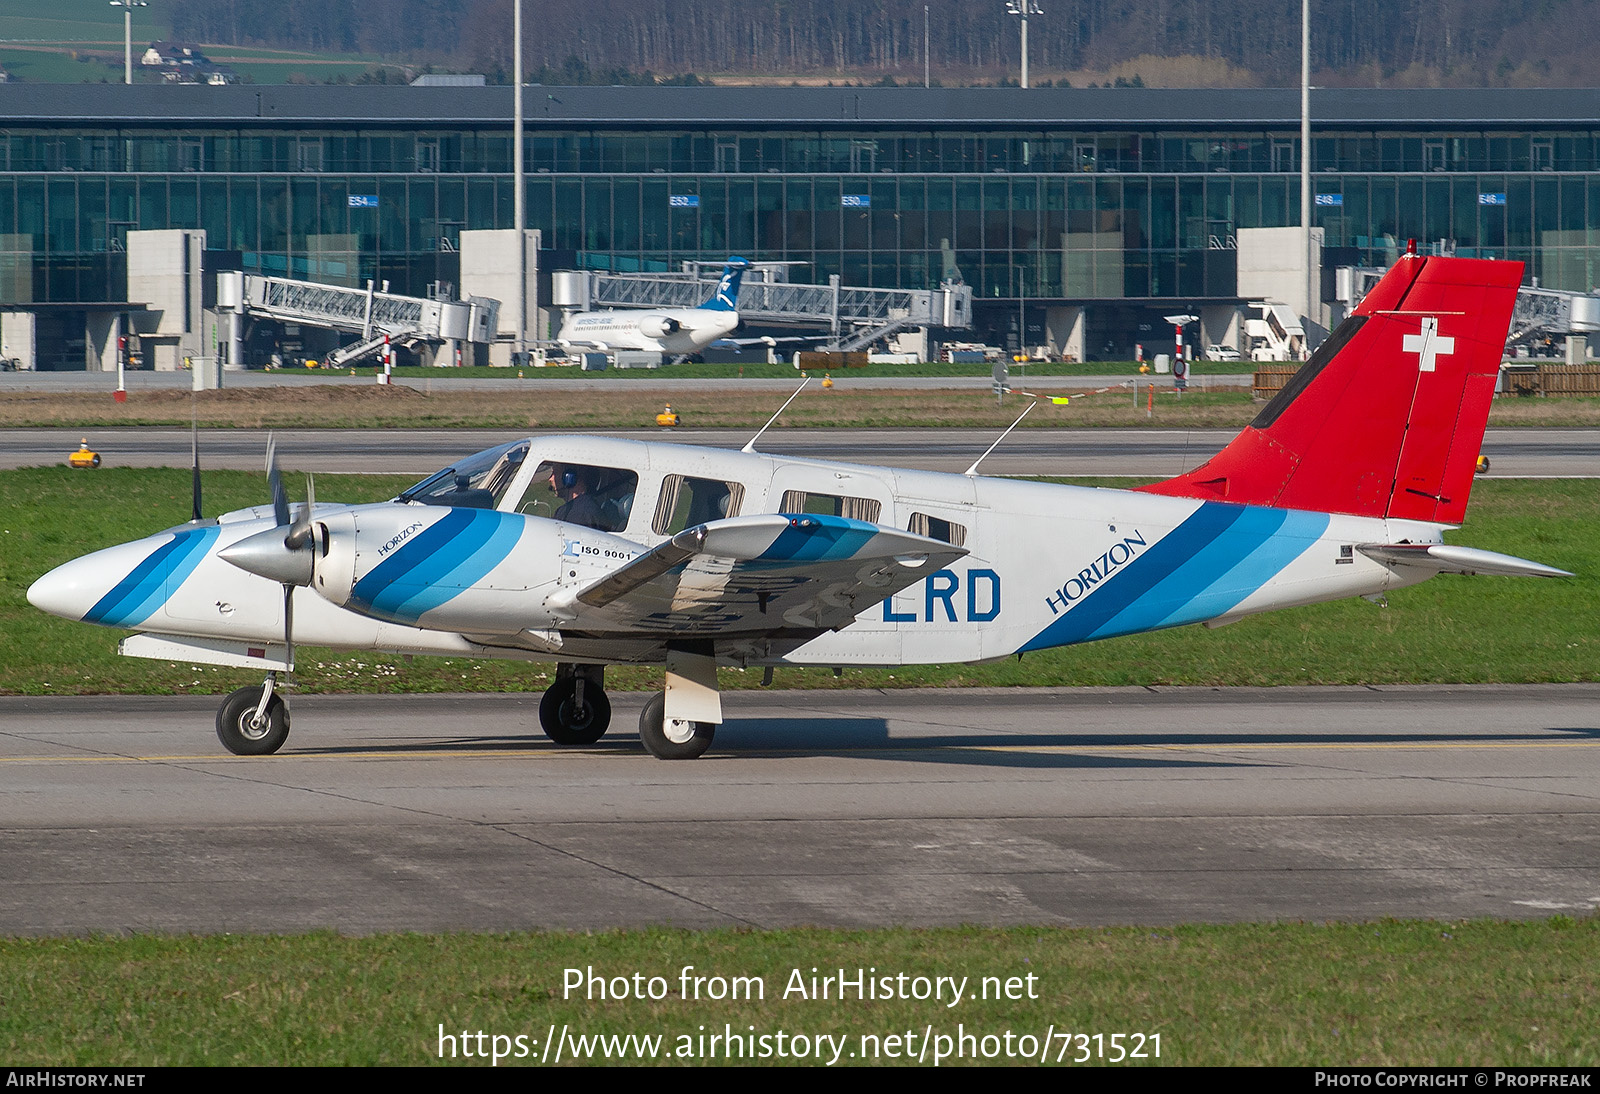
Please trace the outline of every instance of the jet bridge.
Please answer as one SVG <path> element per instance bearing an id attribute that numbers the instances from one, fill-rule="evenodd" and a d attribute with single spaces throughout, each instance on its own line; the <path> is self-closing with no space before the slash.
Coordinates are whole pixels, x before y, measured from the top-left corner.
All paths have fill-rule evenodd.
<path id="1" fill-rule="evenodd" d="M 1506 344 L 1507 348 L 1546 337 L 1586 336 L 1600 330 L 1600 296 L 1542 288 L 1535 285 L 1521 287 L 1516 297 Z M 1339 267 L 1336 272 L 1337 298 L 1349 308 L 1353 308 L 1387 271 L 1379 268 L 1355 267 Z"/>
<path id="2" fill-rule="evenodd" d="M 378 351 L 386 344 L 438 343 L 448 341 L 487 342 L 493 340 L 500 302 L 483 296 L 460 300 L 410 297 L 378 290 L 370 280 L 365 289 L 226 271 L 218 276 L 217 309 L 230 317 L 230 362 L 238 362 L 239 318 L 248 315 L 357 334 L 360 340 L 327 355 L 328 366 L 340 366 Z"/>
<path id="3" fill-rule="evenodd" d="M 947 281 L 934 290 L 875 289 L 842 286 L 837 275 L 831 276 L 827 285 L 796 284 L 776 279 L 784 264 L 755 263 L 745 275 L 737 307 L 742 321 L 826 326 L 832 335 L 824 349 L 851 352 L 906 329 L 927 326 L 963 329 L 971 327 L 972 287 Z M 722 263 L 696 263 L 683 272 L 619 273 L 596 271 L 562 271 L 553 275 L 554 307 L 576 310 L 612 308 L 692 308 L 700 306 L 716 287 Z"/>

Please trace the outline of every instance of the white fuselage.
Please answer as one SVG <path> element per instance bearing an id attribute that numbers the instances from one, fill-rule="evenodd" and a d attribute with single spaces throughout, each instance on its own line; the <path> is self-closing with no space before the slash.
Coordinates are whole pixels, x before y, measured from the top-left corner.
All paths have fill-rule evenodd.
<path id="1" fill-rule="evenodd" d="M 533 438 L 528 455 L 496 508 L 514 516 L 500 556 L 475 555 L 480 573 L 473 583 L 429 585 L 427 606 L 410 625 L 342 608 L 307 587 L 294 589 L 295 641 L 331 647 L 601 663 L 661 660 L 660 642 L 589 637 L 539 613 L 556 583 L 584 585 L 683 529 L 672 525 L 672 496 L 657 504 L 665 484 L 691 479 L 735 485 L 740 515 L 794 511 L 800 505 L 964 545 L 967 556 L 863 612 L 851 626 L 804 640 L 718 643 L 723 661 L 872 665 L 982 661 L 1031 650 L 1198 622 L 1225 621 L 1278 608 L 1383 592 L 1428 577 L 1427 571 L 1384 565 L 1353 548 L 1364 543 L 1439 543 L 1440 525 L 1243 506 L 1130 492 L 778 457 L 678 445 L 593 437 Z M 29 594 L 45 610 L 156 635 L 274 645 L 283 635 L 283 588 L 219 560 L 217 550 L 272 526 L 271 512 L 251 509 L 98 552 L 57 569 Z M 624 521 L 610 534 L 554 521 L 547 488 L 535 481 L 535 469 L 548 461 L 627 470 L 638 476 Z M 370 512 L 373 527 L 388 521 L 404 536 L 409 514 L 438 513 L 438 508 L 389 505 L 348 508 L 318 505 L 317 518 L 335 525 Z M 122 583 L 121 601 L 105 589 L 161 550 L 188 559 L 163 582 Z M 340 560 L 330 557 L 317 570 L 338 579 Z M 531 564 L 547 554 L 571 560 L 548 567 Z"/>
<path id="2" fill-rule="evenodd" d="M 611 310 L 579 312 L 567 317 L 556 339 L 563 347 L 578 348 L 589 346 L 601 350 L 633 349 L 683 355 L 697 353 L 734 331 L 739 322 L 738 312 L 701 308 L 674 308 L 650 310 Z"/>

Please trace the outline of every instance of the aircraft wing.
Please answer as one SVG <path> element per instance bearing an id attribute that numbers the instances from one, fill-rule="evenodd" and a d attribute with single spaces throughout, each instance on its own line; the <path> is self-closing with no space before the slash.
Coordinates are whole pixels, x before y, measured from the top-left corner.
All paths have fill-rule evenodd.
<path id="1" fill-rule="evenodd" d="M 827 340 L 830 336 L 826 334 L 775 337 L 765 336 L 735 338 L 723 337 L 712 343 L 712 347 L 736 347 L 759 346 L 775 347 L 784 344 L 814 344 Z"/>
<path id="2" fill-rule="evenodd" d="M 571 595 L 566 609 L 574 618 L 562 628 L 597 635 L 684 635 L 700 637 L 816 634 L 846 626 L 863 611 L 968 553 L 962 547 L 883 526 L 834 516 L 769 514 L 729 518 L 690 528 Z"/>

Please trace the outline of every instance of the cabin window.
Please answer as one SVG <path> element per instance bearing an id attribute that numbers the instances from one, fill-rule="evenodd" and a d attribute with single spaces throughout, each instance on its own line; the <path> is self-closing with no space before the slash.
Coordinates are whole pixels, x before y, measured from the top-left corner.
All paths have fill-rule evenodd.
<path id="1" fill-rule="evenodd" d="M 629 522 L 638 486 L 638 475 L 632 470 L 546 460 L 537 467 L 520 509 L 525 514 L 549 518 L 608 532 L 620 532 Z"/>
<path id="2" fill-rule="evenodd" d="M 657 534 L 669 535 L 708 522 L 738 515 L 742 505 L 744 489 L 741 484 L 679 475 L 668 475 L 663 482 L 652 525 Z"/>
<path id="3" fill-rule="evenodd" d="M 780 512 L 787 514 L 814 514 L 838 516 L 870 523 L 877 523 L 881 512 L 881 504 L 878 500 L 856 497 L 830 495 L 798 490 L 784 491 Z"/>
<path id="4" fill-rule="evenodd" d="M 919 512 L 913 512 L 908 528 L 911 533 L 942 541 L 958 547 L 964 546 L 966 535 L 966 529 L 964 525 Z"/>

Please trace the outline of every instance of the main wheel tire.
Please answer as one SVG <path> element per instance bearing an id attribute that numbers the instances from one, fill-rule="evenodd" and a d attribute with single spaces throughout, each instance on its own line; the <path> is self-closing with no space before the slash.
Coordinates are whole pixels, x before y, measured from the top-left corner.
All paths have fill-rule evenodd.
<path id="1" fill-rule="evenodd" d="M 714 738 L 715 723 L 678 721 L 668 724 L 664 717 L 665 697 L 659 693 L 648 701 L 641 714 L 639 732 L 643 745 L 655 758 L 667 760 L 698 758 L 709 748 Z"/>
<path id="2" fill-rule="evenodd" d="M 238 755 L 267 755 L 277 752 L 286 741 L 290 727 L 289 710 L 282 697 L 275 692 L 269 699 L 265 712 L 259 724 L 255 720 L 255 712 L 260 703 L 261 687 L 246 687 L 231 693 L 219 708 L 216 724 L 219 741 L 231 752 Z"/>
<path id="3" fill-rule="evenodd" d="M 589 683 L 584 690 L 584 708 L 582 719 L 575 716 L 576 681 L 571 678 L 558 681 L 546 690 L 540 704 L 540 721 L 545 734 L 554 742 L 561 745 L 591 745 L 601 738 L 608 729 L 612 711 L 609 699 L 600 687 Z"/>

